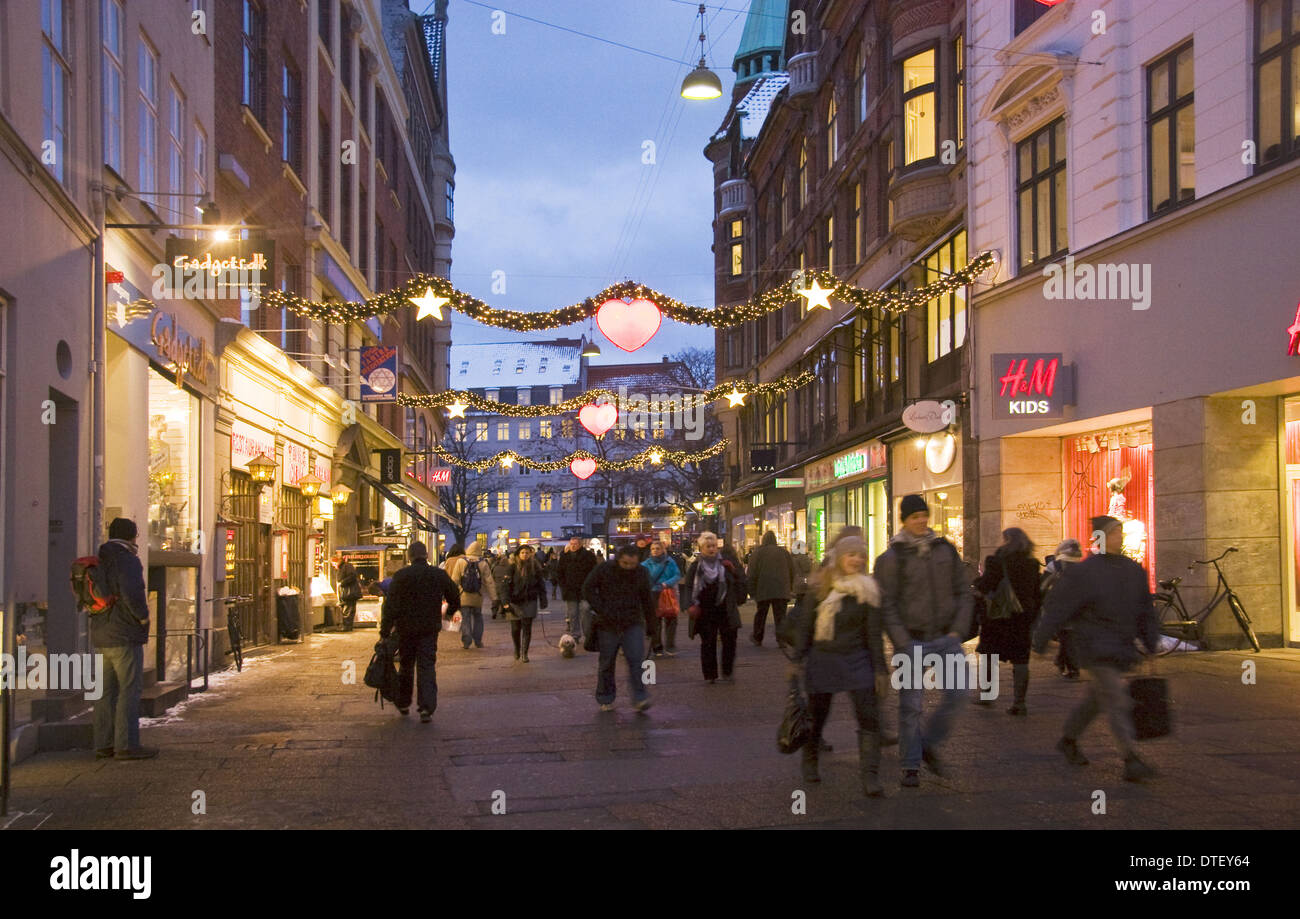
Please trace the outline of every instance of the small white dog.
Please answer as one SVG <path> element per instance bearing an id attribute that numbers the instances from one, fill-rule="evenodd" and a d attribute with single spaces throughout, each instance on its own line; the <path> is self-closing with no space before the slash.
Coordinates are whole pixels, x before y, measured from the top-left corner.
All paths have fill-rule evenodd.
<path id="1" fill-rule="evenodd" d="M 572 658 L 575 656 L 576 642 L 572 635 L 566 633 L 559 639 L 559 647 L 564 658 Z"/>

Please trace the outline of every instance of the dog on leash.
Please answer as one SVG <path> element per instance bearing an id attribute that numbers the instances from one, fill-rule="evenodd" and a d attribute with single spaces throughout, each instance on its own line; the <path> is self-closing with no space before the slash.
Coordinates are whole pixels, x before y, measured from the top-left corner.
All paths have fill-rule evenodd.
<path id="1" fill-rule="evenodd" d="M 559 648 L 564 658 L 574 658 L 577 644 L 572 635 L 566 633 L 559 639 Z"/>

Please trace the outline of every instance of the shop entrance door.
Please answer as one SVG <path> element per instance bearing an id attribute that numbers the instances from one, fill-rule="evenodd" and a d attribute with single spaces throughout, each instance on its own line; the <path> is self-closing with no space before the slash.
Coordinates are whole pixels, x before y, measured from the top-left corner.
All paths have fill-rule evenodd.
<path id="1" fill-rule="evenodd" d="M 235 471 L 231 476 L 230 517 L 237 523 L 235 547 L 235 570 L 233 595 L 254 597 L 252 603 L 244 608 L 241 614 L 241 636 L 245 647 L 267 643 L 275 637 L 270 625 L 274 616 L 274 594 L 271 581 L 271 526 L 260 522 L 259 513 L 260 486 L 256 487 L 248 475 Z"/>
<path id="2" fill-rule="evenodd" d="M 1291 606 L 1289 612 L 1289 621 L 1283 625 L 1289 642 L 1300 642 L 1300 597 L 1296 596 L 1300 588 L 1300 466 L 1287 465 L 1287 542 L 1290 560 L 1288 567 L 1289 571 Z"/>

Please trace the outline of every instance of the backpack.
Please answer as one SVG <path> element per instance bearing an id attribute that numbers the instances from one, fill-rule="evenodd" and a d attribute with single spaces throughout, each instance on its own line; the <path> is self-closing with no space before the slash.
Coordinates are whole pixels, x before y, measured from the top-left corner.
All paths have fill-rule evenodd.
<path id="1" fill-rule="evenodd" d="M 92 555 L 77 558 L 72 563 L 70 569 L 71 588 L 76 598 L 78 608 L 93 616 L 104 614 L 113 606 L 117 599 L 115 595 L 108 594 L 102 583 L 103 576 L 99 566 L 99 556 Z"/>
<path id="2" fill-rule="evenodd" d="M 461 591 L 465 593 L 478 594 L 482 594 L 482 579 L 479 567 L 479 562 L 476 560 L 467 563 L 462 575 Z"/>
<path id="3" fill-rule="evenodd" d="M 395 655 L 393 645 L 388 641 L 382 639 L 376 643 L 372 657 L 363 677 L 364 684 L 376 690 L 375 697 L 383 709 L 383 701 L 386 700 L 395 704 L 398 693 L 399 683 L 397 670 L 395 664 Z"/>

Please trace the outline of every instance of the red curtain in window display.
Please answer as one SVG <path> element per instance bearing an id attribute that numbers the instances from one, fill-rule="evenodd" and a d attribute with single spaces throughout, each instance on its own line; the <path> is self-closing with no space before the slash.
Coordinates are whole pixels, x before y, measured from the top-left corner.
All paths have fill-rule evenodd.
<path id="1" fill-rule="evenodd" d="M 1292 539 L 1292 550 L 1296 584 L 1300 588 L 1300 488 L 1295 488 L 1291 496 L 1292 532 L 1297 535 Z M 1285 462 L 1289 467 L 1300 463 L 1300 420 L 1287 420 L 1285 432 L 1286 445 Z M 1288 411 L 1292 410 L 1292 405 L 1288 403 Z"/>
<path id="2" fill-rule="evenodd" d="M 1093 516 L 1108 514 L 1124 521 L 1125 553 L 1146 566 L 1153 591 L 1156 581 L 1153 526 L 1154 488 L 1151 443 L 1132 446 L 1121 445 L 1114 435 L 1099 434 L 1066 439 L 1063 450 L 1065 493 L 1065 522 L 1068 535 L 1078 539 L 1087 551 L 1092 537 L 1090 521 Z M 1097 452 L 1090 451 L 1095 444 Z"/>

